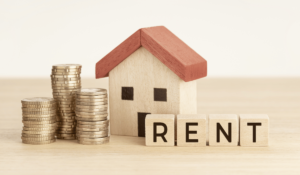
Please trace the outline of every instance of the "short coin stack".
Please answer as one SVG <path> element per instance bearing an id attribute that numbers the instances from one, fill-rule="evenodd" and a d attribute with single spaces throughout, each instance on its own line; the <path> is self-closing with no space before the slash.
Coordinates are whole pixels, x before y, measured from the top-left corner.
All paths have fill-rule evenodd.
<path id="1" fill-rule="evenodd" d="M 81 80 L 80 76 L 81 70 L 81 65 L 77 64 L 60 64 L 56 65 L 53 65 L 51 78 L 52 82 L 53 96 L 57 103 L 58 122 L 57 139 L 67 139 L 69 140 L 76 139 L 76 132 L 75 107 L 75 102 L 76 94 L 77 90 L 81 88 Z"/>
<path id="2" fill-rule="evenodd" d="M 108 113 L 107 112 L 107 93 L 106 89 L 94 88 L 87 89 L 82 89 L 77 92 L 76 105 L 76 115 L 77 123 L 76 134 L 78 141 L 78 143 L 82 144 L 91 145 L 98 145 L 109 142 L 108 130 L 109 124 L 109 120 L 107 120 Z"/>
<path id="3" fill-rule="evenodd" d="M 30 144 L 48 144 L 56 141 L 55 135 L 56 135 L 57 124 L 56 119 L 56 104 L 54 98 L 42 97 L 37 97 L 33 98 L 26 98 L 21 101 L 22 105 L 22 109 L 23 121 L 22 121 L 24 125 L 21 138 L 23 143 Z"/>

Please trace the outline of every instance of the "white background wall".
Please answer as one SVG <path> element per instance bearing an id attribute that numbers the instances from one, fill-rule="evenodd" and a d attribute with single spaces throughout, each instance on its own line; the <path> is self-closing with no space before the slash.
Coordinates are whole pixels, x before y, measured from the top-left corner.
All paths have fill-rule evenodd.
<path id="1" fill-rule="evenodd" d="M 62 63 L 79 63 L 83 65 L 82 77 L 94 77 L 95 63 L 109 52 L 139 28 L 160 25 L 164 25 L 185 42 L 208 61 L 208 76 L 253 77 L 300 76 L 300 1 L 282 0 L 197 0 L 193 1 L 185 0 L 100 0 L 91 1 L 87 0 L 80 1 L 76 0 L 42 0 L 30 1 L 0 0 L 0 77 L 49 77 L 52 65 Z"/>

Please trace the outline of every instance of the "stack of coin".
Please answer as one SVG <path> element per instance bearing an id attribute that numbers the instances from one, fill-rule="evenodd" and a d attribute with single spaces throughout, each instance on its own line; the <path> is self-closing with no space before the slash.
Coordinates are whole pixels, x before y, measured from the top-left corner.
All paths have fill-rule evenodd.
<path id="1" fill-rule="evenodd" d="M 21 138 L 23 143 L 30 144 L 46 144 L 51 143 L 56 141 L 55 135 L 57 127 L 56 117 L 56 104 L 54 98 L 42 97 L 37 97 L 33 98 L 26 98 L 21 101 L 22 105 L 23 124 L 24 124 Z"/>
<path id="2" fill-rule="evenodd" d="M 77 90 L 81 88 L 81 80 L 80 76 L 81 70 L 81 65 L 77 64 L 61 64 L 57 65 L 53 65 L 52 69 L 51 80 L 52 82 L 53 96 L 57 104 L 58 124 L 57 135 L 57 139 L 64 139 L 69 140 L 76 139 L 76 131 L 75 108 L 75 104 L 76 94 Z"/>
<path id="3" fill-rule="evenodd" d="M 107 118 L 108 115 L 107 110 L 108 105 L 107 102 L 107 93 L 106 89 L 94 88 L 87 89 L 81 89 L 77 92 L 76 105 L 76 117 L 77 121 L 76 134 L 78 141 L 78 143 L 82 144 L 91 145 L 97 145 L 109 142 L 108 129 L 109 125 L 109 121 Z"/>

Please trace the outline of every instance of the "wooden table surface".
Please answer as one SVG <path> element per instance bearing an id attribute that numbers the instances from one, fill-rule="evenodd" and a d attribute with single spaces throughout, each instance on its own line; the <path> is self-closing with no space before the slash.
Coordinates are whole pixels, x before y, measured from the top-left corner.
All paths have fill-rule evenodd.
<path id="1" fill-rule="evenodd" d="M 110 144 L 90 146 L 77 144 L 76 141 L 60 140 L 52 144 L 44 145 L 29 145 L 21 143 L 22 118 L 21 113 L 21 99 L 29 97 L 51 96 L 51 90 L 50 79 L 0 79 L 0 95 L 0 171 L 0 175 L 13 174 L 52 174 L 99 174 L 183 174 L 223 174 L 300 174 L 300 78 L 274 78 L 268 79 L 230 78 L 205 78 L 198 81 L 198 113 L 210 114 L 217 113 L 265 113 L 270 115 L 270 146 L 261 148 L 231 147 L 195 147 L 191 148 L 177 147 L 146 147 L 144 138 L 117 136 L 111 136 Z M 102 87 L 107 88 L 108 80 L 83 79 L 82 83 L 83 87 Z"/>

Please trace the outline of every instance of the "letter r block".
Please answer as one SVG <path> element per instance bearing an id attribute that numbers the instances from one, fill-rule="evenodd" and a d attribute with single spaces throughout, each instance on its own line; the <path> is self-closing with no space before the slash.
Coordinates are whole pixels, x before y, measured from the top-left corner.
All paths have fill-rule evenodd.
<path id="1" fill-rule="evenodd" d="M 238 142 L 239 132 L 238 133 L 239 128 L 238 117 L 236 114 L 212 114 L 210 115 L 209 116 L 209 146 L 218 146 L 222 147 L 231 146 L 238 146 Z"/>
<path id="2" fill-rule="evenodd" d="M 145 137 L 146 142 L 146 146 L 158 146 L 156 147 L 165 146 L 174 146 L 175 144 L 175 115 L 171 114 L 149 114 L 146 116 L 145 127 L 146 125 L 146 130 L 145 134 L 146 138 Z"/>
<path id="3" fill-rule="evenodd" d="M 251 147 L 259 147 L 268 146 L 269 134 L 269 119 L 268 115 L 264 114 L 240 114 L 240 146 Z"/>
<path id="4" fill-rule="evenodd" d="M 177 146 L 188 147 L 195 147 L 206 146 L 206 115 L 204 114 L 195 115 L 189 114 L 179 114 L 181 115 L 177 115 Z"/>

